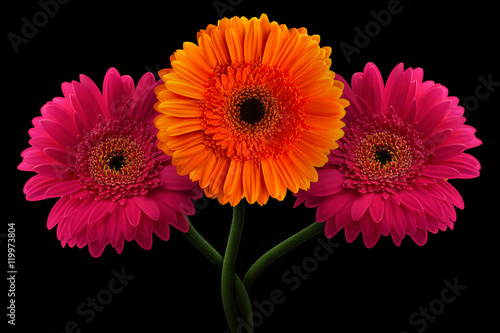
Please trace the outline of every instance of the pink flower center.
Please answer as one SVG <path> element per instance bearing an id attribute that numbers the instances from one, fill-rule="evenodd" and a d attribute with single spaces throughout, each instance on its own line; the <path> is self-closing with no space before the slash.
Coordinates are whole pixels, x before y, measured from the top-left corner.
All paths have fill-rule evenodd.
<path id="1" fill-rule="evenodd" d="M 340 171 L 344 173 L 347 178 L 345 186 L 356 189 L 361 193 L 372 192 L 386 192 L 393 193 L 401 189 L 410 189 L 412 185 L 420 176 L 426 156 L 422 144 L 421 133 L 417 132 L 411 124 L 402 121 L 395 115 L 376 114 L 372 119 L 356 117 L 345 130 L 345 136 L 341 141 L 340 148 L 342 152 L 342 161 L 340 165 Z"/>
<path id="2" fill-rule="evenodd" d="M 162 167 L 160 159 L 161 151 L 156 148 L 154 130 L 151 125 L 137 120 L 129 121 L 110 120 L 100 122 L 95 128 L 84 137 L 76 148 L 77 154 L 77 161 L 74 173 L 80 178 L 83 188 L 98 198 L 109 198 L 115 200 L 125 197 L 140 194 L 145 194 L 149 190 L 159 185 L 160 181 L 158 174 Z"/>

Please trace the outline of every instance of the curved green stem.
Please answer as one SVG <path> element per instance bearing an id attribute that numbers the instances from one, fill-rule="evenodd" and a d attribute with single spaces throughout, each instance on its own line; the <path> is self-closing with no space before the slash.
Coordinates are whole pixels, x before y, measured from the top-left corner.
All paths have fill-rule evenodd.
<path id="1" fill-rule="evenodd" d="M 217 250 L 214 249 L 211 244 L 206 241 L 198 232 L 191 223 L 188 217 L 189 225 L 189 231 L 185 235 L 218 269 L 222 270 L 224 260 Z M 238 301 L 238 304 L 241 308 L 241 312 L 245 319 L 250 320 L 247 323 L 247 328 L 249 333 L 253 333 L 253 323 L 251 320 L 251 315 L 252 311 L 251 304 L 247 291 L 239 276 L 235 273 L 234 278 L 234 284 Z"/>
<path id="2" fill-rule="evenodd" d="M 221 281 L 221 293 L 223 306 L 228 325 L 231 333 L 236 333 L 238 325 L 238 314 L 235 299 L 234 281 L 236 260 L 243 227 L 244 213 L 244 202 L 242 199 L 239 204 L 233 208 L 233 217 L 225 253 L 223 261 Z"/>
<path id="3" fill-rule="evenodd" d="M 273 247 L 264 254 L 249 268 L 243 279 L 243 283 L 248 291 L 256 279 L 269 265 L 289 251 L 299 245 L 323 231 L 325 226 L 324 223 L 315 222 Z"/>
<path id="4" fill-rule="evenodd" d="M 213 248 L 212 245 L 205 240 L 194 227 L 188 217 L 186 216 L 188 220 L 189 224 L 189 230 L 185 234 L 186 236 L 200 252 L 204 254 L 217 268 L 222 269 L 223 262 L 223 258 L 218 251 Z"/>

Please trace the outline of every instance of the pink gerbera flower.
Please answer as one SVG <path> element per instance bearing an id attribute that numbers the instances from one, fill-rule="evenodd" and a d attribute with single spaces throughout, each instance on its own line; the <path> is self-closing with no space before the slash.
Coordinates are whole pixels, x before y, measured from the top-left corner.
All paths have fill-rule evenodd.
<path id="1" fill-rule="evenodd" d="M 184 214 L 194 214 L 194 208 L 191 199 L 201 197 L 202 193 L 197 184 L 190 181 L 187 176 L 179 176 L 170 162 L 170 158 L 157 148 L 156 130 L 152 121 L 155 115 L 154 106 L 156 99 L 153 88 L 157 85 L 151 73 L 144 74 L 135 89 L 131 76 L 121 76 L 116 69 L 110 68 L 104 79 L 103 92 L 85 75 L 80 75 L 80 82 L 62 83 L 63 97 L 56 97 L 41 108 L 42 116 L 33 119 L 33 128 L 29 130 L 31 146 L 20 155 L 24 158 L 18 169 L 25 171 L 32 171 L 38 173 L 25 183 L 24 192 L 28 201 L 60 197 L 48 216 L 48 229 L 57 225 L 57 236 L 63 245 L 83 247 L 88 244 L 91 256 L 99 257 L 107 244 L 111 244 L 120 254 L 126 241 L 135 240 L 144 249 L 151 249 L 153 231 L 163 240 L 169 240 L 170 225 L 186 233 L 189 224 Z"/>
<path id="2" fill-rule="evenodd" d="M 405 69 L 402 63 L 395 67 L 385 85 L 378 69 L 374 64 L 368 63 L 362 73 L 355 73 L 352 78 L 351 87 L 340 77 L 345 86 L 343 97 L 350 101 L 344 120 L 346 124 L 345 135 L 339 142 L 339 149 L 332 150 L 326 165 L 318 171 L 319 178 L 317 183 L 312 183 L 309 191 L 299 191 L 296 205 L 305 202 L 306 207 L 318 207 L 316 215 L 318 223 L 326 220 L 325 233 L 330 238 L 343 228 L 348 242 L 352 242 L 361 231 L 365 245 L 369 248 L 375 245 L 381 235 L 390 235 L 398 247 L 403 239 L 407 234 L 419 245 L 426 244 L 428 231 L 435 233 L 439 230 L 453 229 L 456 213 L 453 205 L 463 210 L 464 204 L 460 194 L 447 180 L 455 178 L 473 178 L 479 175 L 480 164 L 476 159 L 463 151 L 480 145 L 481 141 L 475 137 L 476 129 L 464 124 L 463 107 L 458 106 L 458 98 L 448 96 L 448 90 L 443 86 L 432 81 L 423 81 L 423 69 Z"/>

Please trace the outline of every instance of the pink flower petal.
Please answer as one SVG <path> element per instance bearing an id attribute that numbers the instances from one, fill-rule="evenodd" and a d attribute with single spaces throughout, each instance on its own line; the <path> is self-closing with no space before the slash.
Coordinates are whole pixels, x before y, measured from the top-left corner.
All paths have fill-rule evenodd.
<path id="1" fill-rule="evenodd" d="M 44 118 L 55 122 L 63 126 L 75 135 L 77 134 L 74 127 L 73 119 L 73 110 L 71 109 L 69 110 L 61 105 L 57 103 L 51 102 L 47 102 L 41 109 L 41 113 Z"/>
<path id="2" fill-rule="evenodd" d="M 339 226 L 336 222 L 336 220 L 334 216 L 326 221 L 325 230 L 325 234 L 327 238 L 330 238 L 337 234 L 344 226 Z M 317 222 L 320 223 L 324 223 L 322 222 Z"/>
<path id="3" fill-rule="evenodd" d="M 138 229 L 135 238 L 136 241 L 142 249 L 149 250 L 152 248 L 153 236 L 152 238 L 153 226 L 154 222 L 150 219 L 146 217 L 141 222 L 138 227 Z"/>
<path id="4" fill-rule="evenodd" d="M 44 154 L 45 153 L 56 161 L 60 163 L 71 167 L 74 166 L 75 160 L 75 156 L 73 152 L 71 152 L 67 151 L 69 150 L 52 147 L 48 147 L 43 150 Z"/>
<path id="5" fill-rule="evenodd" d="M 405 206 L 417 211 L 423 211 L 423 208 L 421 204 L 418 199 L 414 196 L 411 190 L 401 190 L 394 194 L 394 197 Z"/>
<path id="6" fill-rule="evenodd" d="M 374 221 L 374 222 L 378 223 L 382 220 L 384 213 L 385 207 L 385 203 L 383 198 L 381 194 L 378 193 L 374 195 L 372 202 L 369 207 L 370 214 Z"/>
<path id="7" fill-rule="evenodd" d="M 132 226 L 132 225 L 128 220 L 127 214 L 126 211 L 125 206 L 119 205 L 118 206 L 116 210 L 117 218 L 118 218 L 120 223 L 119 224 L 121 233 L 122 233 L 127 241 L 130 241 L 134 239 L 137 229 L 137 228 Z"/>
<path id="8" fill-rule="evenodd" d="M 375 193 L 371 192 L 370 193 L 363 195 L 359 195 L 354 201 L 351 208 L 351 212 L 352 218 L 356 221 L 358 221 L 363 215 L 369 207 L 373 199 Z"/>
<path id="9" fill-rule="evenodd" d="M 170 235 L 170 231 L 169 224 L 166 222 L 160 219 L 154 223 L 154 231 L 157 236 L 161 239 L 165 241 L 169 240 Z"/>
<path id="10" fill-rule="evenodd" d="M 360 233 L 360 227 L 358 222 L 352 221 L 352 222 L 347 224 L 344 229 L 345 236 L 348 243 L 352 243 Z"/>
<path id="11" fill-rule="evenodd" d="M 50 212 L 47 221 L 47 228 L 50 230 L 64 218 L 64 213 L 67 207 L 70 205 L 74 204 L 72 199 L 71 199 L 67 196 L 61 198 L 55 203 Z"/>
<path id="12" fill-rule="evenodd" d="M 443 219 L 443 212 L 440 203 L 425 186 L 414 187 L 413 193 L 423 207 L 425 212 L 439 219 Z"/>
<path id="13" fill-rule="evenodd" d="M 429 159 L 428 162 L 431 163 L 435 163 L 452 158 L 462 153 L 466 148 L 467 150 L 467 146 L 463 144 L 453 144 L 449 145 L 442 145 L 433 150 L 434 156 Z"/>
<path id="14" fill-rule="evenodd" d="M 112 211 L 116 203 L 114 201 L 106 199 L 101 199 L 103 200 L 98 200 L 94 201 L 94 206 L 89 216 L 89 218 L 88 223 L 91 224 L 101 220 L 105 215 Z"/>
<path id="15" fill-rule="evenodd" d="M 125 212 L 123 212 L 118 208 L 114 213 L 110 214 L 107 222 L 107 226 L 109 238 L 110 243 L 112 247 L 114 247 L 117 253 L 121 253 L 123 249 L 125 238 L 121 230 L 121 225 L 120 220 L 127 217 L 120 215 Z"/>
<path id="16" fill-rule="evenodd" d="M 422 212 L 414 211 L 414 216 L 415 214 L 417 228 L 427 230 L 427 216 L 425 212 Z"/>
<path id="17" fill-rule="evenodd" d="M 78 144 L 78 139 L 76 135 L 60 124 L 54 121 L 47 119 L 40 120 L 40 124 L 45 131 L 55 140 L 60 143 L 63 147 L 67 147 L 72 148 Z"/>
<path id="18" fill-rule="evenodd" d="M 345 178 L 343 174 L 336 170 L 326 169 L 319 169 L 318 172 L 318 182 L 311 184 L 311 188 L 307 191 L 312 195 L 319 196 L 323 196 L 335 194 L 343 190 L 343 186 Z"/>
<path id="19" fill-rule="evenodd" d="M 406 218 L 406 227 L 405 232 L 406 234 L 411 236 L 415 233 L 417 229 L 416 218 L 414 211 L 409 208 L 405 206 L 400 206 L 403 211 L 403 213 Z"/>
<path id="20" fill-rule="evenodd" d="M 97 238 L 100 243 L 105 246 L 106 245 L 110 242 L 110 233 L 108 232 L 109 222 L 109 215 L 104 215 L 96 224 L 98 225 L 97 232 Z"/>
<path id="21" fill-rule="evenodd" d="M 67 180 L 73 176 L 68 172 L 68 166 L 57 163 L 50 163 L 48 164 L 42 164 L 36 165 L 33 169 L 33 170 L 41 175 L 51 178 L 57 179 L 58 181 L 62 181 Z"/>
<path id="22" fill-rule="evenodd" d="M 86 228 L 84 228 L 78 233 L 74 236 L 77 247 L 80 249 L 87 245 L 88 243 L 88 241 L 86 233 L 87 233 Z"/>
<path id="23" fill-rule="evenodd" d="M 185 194 L 178 191 L 165 190 L 161 191 L 155 191 L 154 197 L 157 202 L 162 201 L 175 210 L 187 215 L 192 215 L 195 213 L 195 209 L 193 203 L 189 197 Z"/>
<path id="24" fill-rule="evenodd" d="M 108 107 L 105 107 L 103 113 L 106 119 L 119 119 L 122 111 L 129 99 L 133 97 L 133 92 L 130 88 L 130 77 L 127 76 L 121 77 L 117 70 L 112 67 L 106 74 L 103 85 L 104 104 Z"/>
<path id="25" fill-rule="evenodd" d="M 444 165 L 429 165 L 424 168 L 422 175 L 434 178 L 448 179 L 457 178 L 461 176 L 462 174 L 456 169 L 450 166 Z"/>
<path id="26" fill-rule="evenodd" d="M 45 192 L 51 187 L 59 183 L 61 181 L 52 177 L 48 177 L 41 175 L 35 175 L 28 180 L 24 186 L 23 191 L 26 195 L 26 200 L 31 201 L 41 200 L 46 199 Z"/>
<path id="27" fill-rule="evenodd" d="M 409 80 L 404 80 L 408 82 L 403 83 L 403 75 L 404 67 L 403 63 L 399 63 L 391 72 L 387 80 L 385 87 L 385 94 L 387 98 L 387 105 L 392 107 L 397 111 L 401 110 L 405 97 L 402 98 L 400 97 L 401 93 L 405 93 L 407 91 L 405 87 L 409 86 L 410 82 Z"/>
<path id="28" fill-rule="evenodd" d="M 449 128 L 445 128 L 436 132 L 423 141 L 423 147 L 428 151 L 432 151 L 442 143 L 449 138 L 449 137 L 453 132 L 453 130 Z"/>
<path id="29" fill-rule="evenodd" d="M 423 133 L 431 133 L 436 126 L 440 123 L 445 115 L 451 107 L 451 103 L 448 99 L 443 101 L 439 102 L 427 111 L 425 115 L 424 114 L 418 123 L 417 128 Z"/>
<path id="30" fill-rule="evenodd" d="M 182 176 L 178 174 L 175 166 L 170 165 L 163 168 L 160 172 L 159 176 L 163 184 L 162 186 L 167 189 L 174 190 L 187 190 L 193 188 L 194 186 L 193 182 L 190 180 L 188 175 Z"/>
<path id="31" fill-rule="evenodd" d="M 86 112 L 89 112 L 89 109 L 93 111 L 93 115 L 90 120 L 94 122 L 97 118 L 96 116 L 99 114 L 105 114 L 105 108 L 104 99 L 102 94 L 100 90 L 94 82 L 87 76 L 82 74 L 80 77 L 80 83 L 81 91 L 78 96 L 81 97 L 85 100 L 87 109 L 86 108 Z M 95 122 L 92 123 L 95 124 Z"/>
<path id="32" fill-rule="evenodd" d="M 351 210 L 352 202 L 342 206 L 339 210 L 332 218 L 334 217 L 336 222 L 336 225 L 342 228 L 349 223 L 353 222 L 354 221 L 352 218 L 351 214 Z"/>
<path id="33" fill-rule="evenodd" d="M 160 211 L 158 206 L 155 201 L 149 197 L 145 195 L 137 195 L 132 197 L 137 206 L 148 216 L 153 220 L 155 221 L 159 219 L 160 215 Z"/>
<path id="34" fill-rule="evenodd" d="M 166 203 L 166 201 L 160 200 L 159 201 L 157 196 L 155 199 L 158 206 L 160 210 L 160 221 L 164 221 L 168 223 L 172 220 L 176 220 L 175 209 Z"/>
<path id="35" fill-rule="evenodd" d="M 428 234 L 426 229 L 417 229 L 417 230 L 411 237 L 413 240 L 417 245 L 422 246 L 426 243 L 428 238 Z"/>
<path id="36" fill-rule="evenodd" d="M 344 98 L 350 101 L 350 105 L 346 109 L 346 114 L 343 119 L 344 121 L 347 120 L 351 120 L 351 115 L 354 114 L 359 114 L 360 112 L 360 108 L 358 104 L 356 95 L 355 94 L 352 90 L 349 84 L 341 75 L 337 74 L 334 79 L 337 80 L 343 83 L 344 84 L 344 88 L 342 98 Z"/>
<path id="37" fill-rule="evenodd" d="M 334 195 L 326 197 L 321 203 L 318 208 L 316 214 L 316 219 L 318 222 L 322 222 L 326 220 L 338 212 L 343 206 L 347 206 L 351 207 L 352 203 L 356 197 L 356 194 L 351 191 L 345 191 L 340 195 Z"/>
<path id="38" fill-rule="evenodd" d="M 176 217 L 175 221 L 172 221 L 170 224 L 177 229 L 184 233 L 188 231 L 189 229 L 189 224 L 187 219 L 186 216 L 178 211 L 175 211 Z"/>
<path id="39" fill-rule="evenodd" d="M 364 69 L 363 76 L 363 83 L 358 87 L 354 88 L 358 95 L 362 96 L 366 103 L 368 107 L 372 112 L 374 114 L 380 113 L 384 104 L 382 97 L 384 84 L 380 73 L 377 67 L 372 63 L 367 63 Z"/>
<path id="40" fill-rule="evenodd" d="M 381 220 L 377 225 L 377 228 L 379 231 L 383 236 L 387 236 L 389 235 L 392 228 L 392 226 L 394 222 L 392 205 L 395 204 L 391 201 L 393 200 L 387 200 L 387 198 L 384 202 L 384 214 Z"/>
<path id="41" fill-rule="evenodd" d="M 124 205 L 126 215 L 129 222 L 133 227 L 137 227 L 138 226 L 141 219 L 142 211 L 136 203 L 134 199 L 129 197 Z"/>
<path id="42" fill-rule="evenodd" d="M 435 166 L 454 169 L 460 175 L 456 175 L 453 177 L 438 177 L 441 178 L 449 179 L 454 178 L 461 178 L 465 179 L 470 178 L 474 178 L 479 176 L 479 171 L 481 167 L 479 161 L 474 157 L 465 153 L 461 154 L 445 161 L 440 162 Z"/>
<path id="43" fill-rule="evenodd" d="M 406 218 L 404 215 L 402 208 L 398 205 L 394 204 L 389 204 L 391 205 L 386 205 L 386 210 L 390 207 L 391 214 L 390 215 L 392 218 L 392 224 L 390 233 L 393 237 L 393 239 L 398 240 L 399 244 L 404 237 L 406 229 Z"/>
<path id="44" fill-rule="evenodd" d="M 460 209 L 464 209 L 464 202 L 462 197 L 458 191 L 448 182 L 444 180 L 437 180 L 434 186 L 442 192 L 446 198 L 447 202 L 448 201 L 455 206 Z"/>
<path id="45" fill-rule="evenodd" d="M 93 224 L 89 224 L 86 229 L 87 231 L 86 233 L 87 241 L 90 245 L 91 242 L 98 241 L 98 235 L 99 223 L 95 223 Z"/>
<path id="46" fill-rule="evenodd" d="M 89 250 L 91 255 L 95 258 L 99 257 L 103 252 L 105 247 L 105 245 L 102 245 L 99 241 L 95 241 L 93 242 L 88 244 Z"/>
<path id="47" fill-rule="evenodd" d="M 428 215 L 427 222 L 427 230 L 432 233 L 435 234 L 438 232 L 439 228 L 439 224 L 437 219 L 433 216 Z"/>
<path id="48" fill-rule="evenodd" d="M 154 88 L 158 85 L 164 83 L 161 81 L 155 82 L 154 74 L 150 73 L 146 73 L 140 80 L 138 84 L 134 95 L 132 99 L 130 99 L 125 108 L 130 108 L 130 118 L 138 117 L 143 120 L 149 120 L 155 113 L 154 109 L 149 106 L 153 105 L 157 102 L 156 96 L 154 93 Z"/>
<path id="49" fill-rule="evenodd" d="M 70 194 L 81 189 L 82 187 L 79 181 L 74 179 L 72 180 L 66 181 L 58 183 L 50 187 L 45 193 L 45 197 L 48 198 L 60 197 L 66 195 Z"/>
<path id="50" fill-rule="evenodd" d="M 414 123 L 415 121 L 417 110 L 417 106 L 416 99 L 413 99 L 409 104 L 407 116 L 405 120 L 409 123 Z"/>
<path id="51" fill-rule="evenodd" d="M 74 203 L 75 206 L 78 205 L 78 207 L 71 216 L 71 218 L 68 222 L 68 235 L 72 236 L 78 233 L 88 225 L 88 221 L 91 210 L 87 208 L 90 200 L 77 200 L 82 203 Z M 68 210 L 66 208 L 66 213 Z M 72 207 L 67 207 L 70 208 Z"/>
<path id="52" fill-rule="evenodd" d="M 370 218 L 369 214 L 365 214 L 359 221 L 359 225 L 361 230 L 364 243 L 367 248 L 371 248 L 376 244 L 379 239 L 381 234 L 380 233 L 377 228 L 377 224 Z"/>
<path id="53" fill-rule="evenodd" d="M 422 84 L 423 86 L 427 85 L 430 88 L 424 92 L 421 96 L 417 96 L 417 116 L 416 121 L 420 124 L 421 120 L 425 122 L 424 118 L 430 116 L 428 114 L 431 109 L 437 104 L 441 102 L 446 95 L 444 90 L 441 85 L 437 85 L 431 81 L 427 81 Z"/>

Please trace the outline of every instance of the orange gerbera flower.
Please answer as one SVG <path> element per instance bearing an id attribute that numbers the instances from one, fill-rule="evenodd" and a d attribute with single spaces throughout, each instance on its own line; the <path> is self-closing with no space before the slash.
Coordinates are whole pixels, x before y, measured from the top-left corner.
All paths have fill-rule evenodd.
<path id="1" fill-rule="evenodd" d="M 159 73 L 165 84 L 156 88 L 157 99 L 156 110 L 161 113 L 154 121 L 158 130 L 159 148 L 172 157 L 172 162 L 180 175 L 189 174 L 191 181 L 198 181 L 208 197 L 217 197 L 222 204 L 229 202 L 234 207 L 244 196 L 251 203 L 265 204 L 270 196 L 283 201 L 288 188 L 294 193 L 301 189 L 306 189 L 319 178 L 315 168 L 325 165 L 330 150 L 338 147 L 335 141 L 342 137 L 344 123 L 340 120 L 345 114 L 344 108 L 350 104 L 341 97 L 344 85 L 334 79 L 335 73 L 329 70 L 331 63 L 331 47 L 319 47 L 320 36 L 308 36 L 306 28 L 294 29 L 269 21 L 267 15 L 262 14 L 260 18 L 233 17 L 220 20 L 217 26 L 211 25 L 197 34 L 198 45 L 187 42 L 170 57 L 172 69 L 163 69 Z"/>

